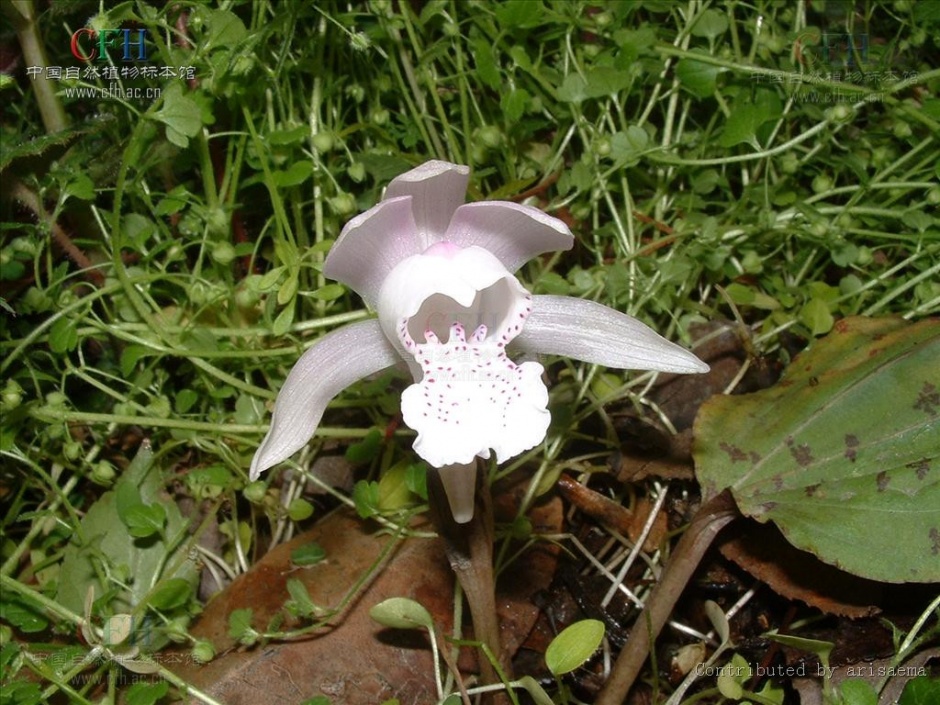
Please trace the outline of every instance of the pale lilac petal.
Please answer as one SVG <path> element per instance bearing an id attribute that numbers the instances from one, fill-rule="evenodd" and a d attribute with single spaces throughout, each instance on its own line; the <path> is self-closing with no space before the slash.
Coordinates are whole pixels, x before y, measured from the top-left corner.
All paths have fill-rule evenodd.
<path id="1" fill-rule="evenodd" d="M 375 308 L 382 283 L 395 266 L 408 257 L 422 252 L 425 248 L 417 237 L 411 197 L 400 197 L 385 200 L 349 221 L 342 231 L 339 238 L 329 253 L 324 264 L 323 273 L 326 277 L 345 283 L 357 292 L 371 308 Z"/>
<path id="2" fill-rule="evenodd" d="M 448 465 L 439 469 L 439 473 L 454 520 L 458 523 L 467 523 L 472 519 L 474 512 L 477 468 L 475 460 L 465 464 Z"/>
<path id="3" fill-rule="evenodd" d="M 253 458 L 250 471 L 251 480 L 256 480 L 263 471 L 284 460 L 303 447 L 313 435 L 330 400 L 344 389 L 362 378 L 396 364 L 401 359 L 386 338 L 377 320 L 369 320 L 345 326 L 324 336 L 301 356 L 289 374 L 277 397 L 270 429 Z"/>
<path id="4" fill-rule="evenodd" d="M 436 160 L 431 160 L 393 179 L 387 187 L 384 200 L 405 196 L 412 196 L 412 207 L 419 237 L 423 245 L 423 249 L 441 241 L 453 214 L 465 200 L 467 186 L 469 179 L 469 167 Z"/>
<path id="5" fill-rule="evenodd" d="M 533 296 L 533 308 L 522 332 L 514 341 L 514 348 L 520 351 L 564 356 L 613 368 L 650 370 L 680 373 L 701 373 L 709 371 L 709 366 L 700 360 L 691 352 L 665 339 L 640 321 L 595 302 L 570 297 L 544 296 Z"/>
<path id="6" fill-rule="evenodd" d="M 514 272 L 526 262 L 544 252 L 570 249 L 575 239 L 564 222 L 535 208 L 510 202 L 494 201 L 482 201 L 459 206 L 455 212 L 445 235 L 445 239 L 461 247 L 478 246 L 488 250 L 498 257 L 509 271 Z"/>

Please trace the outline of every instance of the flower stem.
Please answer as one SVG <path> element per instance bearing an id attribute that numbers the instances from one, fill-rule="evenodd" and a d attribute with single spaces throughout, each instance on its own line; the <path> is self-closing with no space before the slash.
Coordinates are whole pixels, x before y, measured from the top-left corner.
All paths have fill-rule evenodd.
<path id="1" fill-rule="evenodd" d="M 478 463 L 476 467 L 477 477 L 476 505 L 473 517 L 469 522 L 458 524 L 452 516 L 439 474 L 435 472 L 429 476 L 429 496 L 432 520 L 444 540 L 446 554 L 467 599 L 473 623 L 475 640 L 483 643 L 492 654 L 504 673 L 509 674 L 508 661 L 501 648 L 499 627 L 496 614 L 495 581 L 493 566 L 493 511 L 489 485 Z M 499 675 L 488 658 L 481 654 L 479 661 L 481 678 L 486 685 L 500 683 Z M 505 694 L 494 693 L 492 703 L 504 702 Z"/>

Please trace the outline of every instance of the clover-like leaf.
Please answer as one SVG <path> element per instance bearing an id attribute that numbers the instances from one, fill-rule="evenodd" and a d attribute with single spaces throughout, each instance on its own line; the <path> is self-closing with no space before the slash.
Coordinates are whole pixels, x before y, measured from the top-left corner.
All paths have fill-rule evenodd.
<path id="1" fill-rule="evenodd" d="M 695 423 L 695 457 L 697 476 L 709 498 L 730 487 L 741 512 L 762 522 L 774 521 L 791 543 L 850 573 L 885 582 L 936 582 L 940 578 L 940 320 L 927 320 L 911 325 L 899 319 L 873 319 L 858 317 L 838 321 L 831 333 L 797 358 L 777 386 L 752 395 L 715 397 L 703 406 Z"/>
<path id="2" fill-rule="evenodd" d="M 153 114 L 153 118 L 165 124 L 169 141 L 182 148 L 188 147 L 188 138 L 193 137 L 198 133 L 202 125 L 201 111 L 197 102 L 184 93 L 180 85 L 174 84 L 164 92 L 163 98 L 164 102 L 161 108 Z"/>

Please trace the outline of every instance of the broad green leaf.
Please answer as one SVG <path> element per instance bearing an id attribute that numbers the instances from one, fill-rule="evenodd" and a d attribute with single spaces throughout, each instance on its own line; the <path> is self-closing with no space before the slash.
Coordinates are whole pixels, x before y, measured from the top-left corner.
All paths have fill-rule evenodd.
<path id="1" fill-rule="evenodd" d="M 27 633 L 34 633 L 44 631 L 48 626 L 48 621 L 39 607 L 29 603 L 25 599 L 9 591 L 4 591 L 0 597 L 0 619 L 7 623 L 12 625 L 22 632 Z"/>
<path id="2" fill-rule="evenodd" d="M 43 695 L 39 684 L 34 682 L 29 682 L 25 680 L 16 680 L 4 683 L 3 692 L 3 702 L 13 705 L 36 705 L 43 701 Z"/>
<path id="3" fill-rule="evenodd" d="M 414 499 L 407 484 L 407 474 L 410 463 L 408 459 L 403 459 L 384 472 L 378 483 L 379 507 L 383 512 L 396 511 L 412 504 Z"/>
<path id="4" fill-rule="evenodd" d="M 272 325 L 272 331 L 275 336 L 280 337 L 286 334 L 294 320 L 295 306 L 291 303 L 281 311 L 275 319 Z"/>
<path id="5" fill-rule="evenodd" d="M 294 144 L 298 144 L 304 141 L 310 133 L 310 128 L 306 125 L 298 125 L 289 129 L 273 130 L 267 134 L 266 140 L 269 145 L 276 146 L 282 146 Z"/>
<path id="6" fill-rule="evenodd" d="M 571 289 L 570 284 L 560 275 L 554 272 L 546 272 L 541 276 L 537 282 L 537 288 L 540 293 L 543 292 L 548 294 L 565 295 L 569 294 Z"/>
<path id="7" fill-rule="evenodd" d="M 542 24 L 545 8 L 540 0 L 505 0 L 494 5 L 492 9 L 500 25 L 505 29 L 536 27 Z"/>
<path id="8" fill-rule="evenodd" d="M 288 517 L 295 522 L 300 522 L 309 518 L 314 512 L 314 508 L 312 504 L 302 497 L 297 497 L 291 501 L 287 508 Z"/>
<path id="9" fill-rule="evenodd" d="M 935 223 L 936 219 L 927 213 L 920 210 L 909 210 L 904 213 L 901 219 L 904 225 L 913 230 L 923 233 Z"/>
<path id="10" fill-rule="evenodd" d="M 929 676 L 919 676 L 909 681 L 905 687 L 898 702 L 898 705 L 932 705 L 940 701 L 940 679 Z"/>
<path id="11" fill-rule="evenodd" d="M 599 647 L 604 637 L 605 629 L 603 622 L 591 619 L 576 622 L 567 627 L 552 640 L 545 652 L 546 665 L 555 676 L 563 675 L 572 671 L 584 664 L 594 653 Z"/>
<path id="12" fill-rule="evenodd" d="M 110 115 L 105 117 L 89 118 L 76 125 L 54 133 L 24 139 L 12 130 L 4 130 L 0 139 L 0 170 L 6 169 L 14 160 L 31 157 L 36 157 L 56 147 L 63 147 L 80 136 L 98 132 L 107 126 L 110 121 Z"/>
<path id="13" fill-rule="evenodd" d="M 243 644 L 248 645 L 252 644 L 256 640 L 257 635 L 251 624 L 253 617 L 253 612 L 251 608 L 234 609 L 229 615 L 229 626 L 228 630 L 229 636 Z"/>
<path id="14" fill-rule="evenodd" d="M 829 332 L 832 328 L 834 323 L 834 319 L 826 302 L 819 298 L 813 298 L 806 304 L 801 309 L 798 315 L 799 321 L 809 329 L 813 336 L 818 336 L 823 335 Z"/>
<path id="15" fill-rule="evenodd" d="M 632 82 L 631 73 L 611 67 L 597 67 L 586 72 L 584 77 L 576 73 L 566 75 L 561 85 L 557 90 L 557 96 L 560 101 L 577 103 L 589 98 L 599 98 L 615 94 L 629 86 Z"/>
<path id="16" fill-rule="evenodd" d="M 354 464 L 360 464 L 369 462 L 376 458 L 381 449 L 383 441 L 383 435 L 381 430 L 377 428 L 371 428 L 362 440 L 351 443 L 348 447 L 345 453 L 345 459 Z"/>
<path id="17" fill-rule="evenodd" d="M 840 684 L 843 705 L 878 705 L 878 694 L 869 682 L 856 678 L 848 678 Z"/>
<path id="18" fill-rule="evenodd" d="M 516 66 L 529 73 L 533 72 L 533 65 L 524 47 L 520 45 L 516 45 L 511 47 L 510 47 L 508 52 Z"/>
<path id="19" fill-rule="evenodd" d="M 504 95 L 500 101 L 501 108 L 507 120 L 514 123 L 521 119 L 530 100 L 530 94 L 524 88 L 514 88 Z"/>
<path id="20" fill-rule="evenodd" d="M 630 86 L 632 78 L 629 72 L 616 69 L 612 67 L 601 66 L 592 69 L 586 73 L 585 97 L 590 98 L 598 98 L 612 95 Z"/>
<path id="21" fill-rule="evenodd" d="M 93 200 L 95 196 L 95 184 L 87 174 L 81 173 L 76 175 L 63 187 L 63 191 L 73 197 L 83 200 Z"/>
<path id="22" fill-rule="evenodd" d="M 163 93 L 163 106 L 153 114 L 154 119 L 158 120 L 166 125 L 168 140 L 181 148 L 186 148 L 188 144 L 188 137 L 194 137 L 202 127 L 202 116 L 200 108 L 196 101 L 183 93 L 183 89 L 179 83 L 173 83 Z"/>
<path id="23" fill-rule="evenodd" d="M 578 73 L 571 73 L 564 77 L 561 85 L 556 92 L 558 100 L 565 102 L 579 103 L 585 99 L 587 82 Z"/>
<path id="24" fill-rule="evenodd" d="M 291 562 L 298 566 L 309 566 L 321 562 L 326 556 L 326 551 L 321 545 L 315 542 L 310 542 L 291 551 Z"/>
<path id="25" fill-rule="evenodd" d="M 676 74 L 683 88 L 699 98 L 706 98 L 712 96 L 716 88 L 718 74 L 724 70 L 720 67 L 691 59 L 681 59 L 676 66 Z"/>
<path id="26" fill-rule="evenodd" d="M 645 130 L 635 125 L 631 125 L 626 131 L 614 133 L 610 140 L 610 156 L 616 162 L 622 164 L 635 163 L 649 144 L 649 135 Z"/>
<path id="27" fill-rule="evenodd" d="M 751 672 L 749 664 L 740 654 L 735 653 L 730 662 L 722 668 L 716 682 L 718 689 L 725 697 L 735 701 L 740 700 L 743 694 L 743 689 L 742 684 L 747 678 Z"/>
<path id="28" fill-rule="evenodd" d="M 295 298 L 299 285 L 299 271 L 293 268 L 289 273 L 287 278 L 278 290 L 277 299 L 278 304 L 283 306 L 290 302 Z"/>
<path id="29" fill-rule="evenodd" d="M 373 152 L 357 154 L 357 161 L 362 162 L 368 173 L 377 181 L 382 182 L 387 181 L 409 170 L 413 166 L 400 156 Z M 499 74 L 494 65 L 495 77 L 495 84 L 491 88 L 500 88 Z M 477 75 L 483 78 L 483 72 L 479 67 L 480 55 L 475 52 L 478 69 Z M 483 45 L 489 47 L 488 43 L 483 42 Z"/>
<path id="30" fill-rule="evenodd" d="M 246 27 L 240 18 L 232 12 L 225 10 L 211 10 L 207 20 L 209 28 L 208 45 L 209 49 L 222 48 L 231 49 L 232 45 L 242 40 L 247 33 Z"/>
<path id="31" fill-rule="evenodd" d="M 174 401 L 174 409 L 179 414 L 185 414 L 198 402 L 200 397 L 196 391 L 187 388 L 179 391 L 176 395 Z"/>
<path id="32" fill-rule="evenodd" d="M 257 283 L 257 291 L 262 292 L 267 291 L 273 288 L 279 284 L 282 277 L 286 270 L 285 265 L 272 268 L 269 272 L 261 276 Z"/>
<path id="33" fill-rule="evenodd" d="M 433 620 L 429 612 L 419 603 L 411 599 L 395 596 L 373 606 L 369 612 L 370 617 L 384 626 L 399 629 L 408 629 L 425 628 L 429 630 L 433 630 Z"/>
<path id="34" fill-rule="evenodd" d="M 727 31 L 729 25 L 726 13 L 712 9 L 707 9 L 698 16 L 691 30 L 692 36 L 702 37 L 713 39 Z"/>
<path id="35" fill-rule="evenodd" d="M 377 482 L 364 480 L 360 480 L 355 485 L 353 489 L 353 499 L 355 506 L 357 512 L 361 518 L 369 518 L 379 513 L 379 488 Z"/>
<path id="36" fill-rule="evenodd" d="M 305 584 L 300 580 L 296 578 L 289 578 L 286 584 L 287 590 L 293 601 L 293 609 L 301 616 L 308 617 L 316 614 L 317 607 L 312 600 Z"/>
<path id="37" fill-rule="evenodd" d="M 791 543 L 850 573 L 885 582 L 940 582 L 940 443 L 940 320 L 925 320 L 911 326 L 902 320 L 855 317 L 837 322 L 832 333 L 794 360 L 777 386 L 751 395 L 715 397 L 703 406 L 696 420 L 694 453 L 698 477 L 708 498 L 729 487 L 742 513 L 763 522 L 774 521 Z"/>
<path id="38" fill-rule="evenodd" d="M 428 497 L 427 486 L 427 467 L 422 461 L 408 466 L 406 473 L 405 480 L 406 485 L 410 491 L 425 501 Z"/>
<path id="39" fill-rule="evenodd" d="M 179 578 L 194 586 L 198 576 L 193 562 L 185 558 L 186 542 L 176 545 L 168 557 L 166 544 L 158 537 L 140 539 L 130 535 L 121 517 L 139 506 L 158 506 L 164 517 L 162 529 L 171 540 L 180 536 L 186 524 L 175 503 L 167 502 L 163 495 L 160 468 L 153 463 L 153 453 L 149 442 L 145 442 L 112 491 L 105 492 L 88 510 L 64 553 L 56 598 L 59 603 L 77 613 L 83 613 L 84 598 L 89 587 L 93 587 L 97 595 L 104 595 L 115 590 L 112 580 L 103 585 L 99 578 L 107 574 L 99 568 L 103 560 L 127 576 L 128 588 L 118 590 L 111 604 L 113 611 L 131 613 L 147 598 L 152 586 L 159 580 Z"/>
<path id="40" fill-rule="evenodd" d="M 166 515 L 165 511 L 160 504 L 146 505 L 141 503 L 131 507 L 122 517 L 129 533 L 133 536 L 139 538 L 145 538 L 157 534 L 162 530 Z"/>
<path id="41" fill-rule="evenodd" d="M 340 297 L 345 293 L 346 289 L 344 285 L 335 283 L 329 283 L 317 289 L 311 293 L 311 297 L 318 300 L 327 301 L 332 301 Z"/>
<path id="42" fill-rule="evenodd" d="M 193 583 L 181 578 L 172 578 L 159 582 L 149 596 L 148 603 L 155 608 L 164 611 L 174 610 L 185 605 L 193 594 Z"/>
<path id="43" fill-rule="evenodd" d="M 76 321 L 72 318 L 63 316 L 57 320 L 51 327 L 49 333 L 49 345 L 51 350 L 56 353 L 61 354 L 75 349 L 78 344 L 78 337 Z"/>
<path id="44" fill-rule="evenodd" d="M 313 166 L 312 162 L 305 160 L 294 162 L 287 170 L 277 170 L 272 173 L 272 179 L 277 186 L 285 188 L 300 185 L 309 179 L 313 173 Z"/>
<path id="45" fill-rule="evenodd" d="M 618 59 L 618 66 L 624 68 L 635 63 L 640 56 L 652 53 L 652 49 L 657 41 L 657 35 L 655 30 L 648 25 L 635 30 L 619 30 L 615 35 L 615 41 L 619 42 L 620 55 Z"/>
<path id="46" fill-rule="evenodd" d="M 492 43 L 481 37 L 471 41 L 473 58 L 476 68 L 476 74 L 490 89 L 499 89 L 501 85 L 501 79 L 499 69 L 495 58 Z M 394 176 L 403 171 L 396 166 L 397 171 L 390 176 Z M 367 161 L 366 168 L 374 172 Z M 405 165 L 405 169 L 410 168 Z"/>
<path id="47" fill-rule="evenodd" d="M 155 683 L 143 681 L 139 681 L 134 683 L 127 691 L 125 695 L 127 705 L 153 705 L 168 694 L 169 690 L 169 684 L 165 681 L 160 681 Z"/>
<path id="48" fill-rule="evenodd" d="M 759 89 L 754 91 L 753 96 L 742 96 L 737 99 L 725 124 L 724 129 L 719 139 L 719 146 L 727 148 L 742 143 L 748 143 L 757 148 L 757 132 L 764 123 L 779 116 L 780 112 L 779 97 L 767 90 Z"/>
<path id="49" fill-rule="evenodd" d="M 859 253 L 859 249 L 854 243 L 846 241 L 840 241 L 832 245 L 830 249 L 830 254 L 834 263 L 841 267 L 845 267 L 851 265 L 858 259 Z"/>

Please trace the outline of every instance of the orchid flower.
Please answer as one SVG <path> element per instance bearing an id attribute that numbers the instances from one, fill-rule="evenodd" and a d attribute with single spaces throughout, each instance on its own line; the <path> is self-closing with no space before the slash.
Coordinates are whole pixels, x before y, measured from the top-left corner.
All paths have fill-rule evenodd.
<path id="1" fill-rule="evenodd" d="M 251 478 L 292 455 L 310 440 L 330 399 L 355 382 L 404 360 L 415 382 L 402 393 L 401 408 L 404 423 L 418 433 L 413 449 L 430 465 L 439 469 L 454 519 L 463 524 L 473 517 L 476 457 L 507 460 L 542 443 L 549 425 L 548 392 L 542 380 L 543 366 L 535 361 L 514 362 L 512 352 L 560 355 L 611 367 L 690 373 L 706 372 L 709 367 L 687 350 L 666 340 L 638 320 L 594 302 L 568 297 L 531 295 L 513 274 L 523 263 L 544 252 L 571 249 L 574 238 L 565 223 L 532 207 L 504 201 L 463 202 L 469 177 L 469 168 L 441 161 L 430 161 L 391 180 L 380 203 L 349 221 L 326 259 L 322 273 L 353 288 L 379 317 L 342 327 L 322 337 L 302 355 L 289 374 L 277 398 L 272 423 L 251 464 Z"/>

